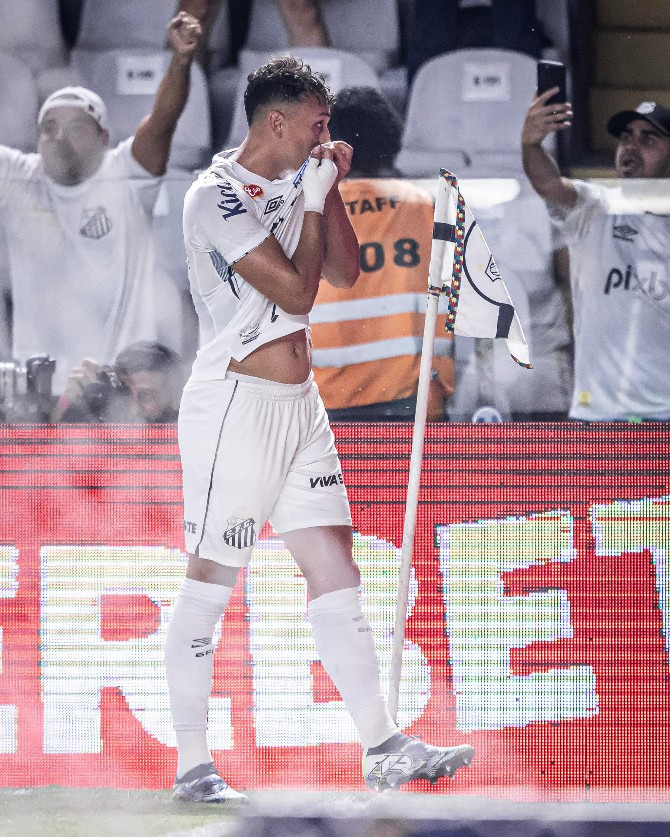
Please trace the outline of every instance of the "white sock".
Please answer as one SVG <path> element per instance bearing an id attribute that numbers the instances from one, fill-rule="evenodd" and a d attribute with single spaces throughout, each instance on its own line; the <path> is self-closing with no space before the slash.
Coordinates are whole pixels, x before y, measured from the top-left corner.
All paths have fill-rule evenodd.
<path id="1" fill-rule="evenodd" d="M 182 585 L 168 627 L 165 649 L 165 662 L 173 723 L 177 738 L 178 752 L 177 778 L 181 777 L 195 766 L 213 761 L 206 739 L 208 702 L 212 686 L 213 666 L 213 653 L 212 638 L 216 625 L 230 598 L 232 588 L 217 584 L 208 583 L 186 578 Z"/>
<path id="2" fill-rule="evenodd" d="M 309 602 L 308 617 L 312 627 L 315 642 L 322 664 L 339 691 L 355 723 L 364 748 L 377 746 L 399 731 L 389 713 L 380 683 L 379 664 L 371 628 L 362 612 L 357 588 L 347 588 L 322 595 Z"/>

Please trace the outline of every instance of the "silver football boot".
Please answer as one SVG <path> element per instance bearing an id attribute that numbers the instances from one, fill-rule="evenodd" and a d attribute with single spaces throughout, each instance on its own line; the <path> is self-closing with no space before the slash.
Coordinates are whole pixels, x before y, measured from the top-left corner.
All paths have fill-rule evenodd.
<path id="1" fill-rule="evenodd" d="M 453 777 L 458 769 L 471 763 L 475 753 L 474 749 L 468 745 L 462 745 L 451 747 L 438 747 L 427 744 L 416 737 L 410 737 L 399 731 L 382 744 L 364 751 L 362 768 L 366 785 L 373 790 L 381 791 L 390 788 L 394 788 L 417 779 L 426 779 L 434 784 L 441 776 Z"/>
<path id="2" fill-rule="evenodd" d="M 249 800 L 245 795 L 230 788 L 218 772 L 213 762 L 196 766 L 174 782 L 172 797 L 176 800 L 187 802 L 215 803 L 224 804 L 232 807 L 246 804 Z"/>

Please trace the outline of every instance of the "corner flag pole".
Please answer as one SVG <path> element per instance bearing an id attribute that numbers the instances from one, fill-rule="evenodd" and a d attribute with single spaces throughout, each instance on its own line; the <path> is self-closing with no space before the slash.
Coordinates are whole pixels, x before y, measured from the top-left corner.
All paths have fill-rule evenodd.
<path id="1" fill-rule="evenodd" d="M 400 681 L 406 622 L 413 549 L 423 453 L 423 449 L 437 314 L 439 299 L 442 289 L 429 286 L 423 339 L 409 474 L 409 478 L 404 521 L 398 594 L 395 618 L 388 698 L 388 708 L 393 720 L 397 721 Z"/>
<path id="2" fill-rule="evenodd" d="M 528 346 L 516 311 L 487 244 L 461 194 L 456 176 L 445 169 L 440 169 L 439 184 L 435 202 L 433 233 L 428 283 L 428 299 L 423 340 L 402 544 L 400 573 L 393 642 L 388 700 L 388 708 L 393 720 L 397 720 L 404 639 L 423 450 L 438 303 L 443 293 L 448 299 L 445 327 L 448 333 L 477 338 L 504 338 L 513 360 L 525 368 L 531 368 Z M 467 269 L 465 265 L 466 245 L 469 253 Z"/>
<path id="3" fill-rule="evenodd" d="M 440 296 L 447 292 L 449 285 L 444 281 L 443 270 L 446 261 L 449 267 L 447 272 L 450 279 L 456 240 L 455 235 L 456 227 L 443 222 L 451 220 L 448 213 L 456 211 L 444 186 L 444 177 L 449 172 L 440 169 L 440 183 L 435 202 L 433 236 L 428 279 L 428 294 L 421 357 L 404 522 L 398 592 L 394 628 L 389 686 L 387 703 L 390 715 L 397 722 L 402 661 L 416 520 L 419 494 L 425 430 L 438 307 Z"/>

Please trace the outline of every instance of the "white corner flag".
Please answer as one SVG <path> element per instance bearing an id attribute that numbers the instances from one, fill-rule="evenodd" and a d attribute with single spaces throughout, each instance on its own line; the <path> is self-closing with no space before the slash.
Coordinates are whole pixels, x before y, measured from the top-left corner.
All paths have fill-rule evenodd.
<path id="1" fill-rule="evenodd" d="M 456 335 L 480 338 L 504 338 L 514 360 L 523 367 L 531 368 L 528 348 L 519 319 L 491 253 L 475 220 L 459 191 L 457 178 L 447 170 L 440 168 L 440 180 L 434 213 L 434 226 L 428 284 L 428 293 L 406 502 L 388 692 L 388 708 L 393 719 L 397 720 L 413 547 L 419 495 L 421 470 L 435 329 L 439 297 L 448 295 L 447 331 Z"/>
<path id="2" fill-rule="evenodd" d="M 445 169 L 441 169 L 434 214 L 434 226 L 428 284 L 448 296 L 447 331 L 462 336 L 481 338 L 504 338 L 513 359 L 523 367 L 531 368 L 528 346 L 517 313 L 491 253 L 473 215 L 462 196 L 455 175 Z"/>

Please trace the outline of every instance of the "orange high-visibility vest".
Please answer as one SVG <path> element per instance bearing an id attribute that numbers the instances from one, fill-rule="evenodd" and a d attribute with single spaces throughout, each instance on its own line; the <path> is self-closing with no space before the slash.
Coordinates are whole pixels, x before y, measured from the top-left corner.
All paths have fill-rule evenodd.
<path id="1" fill-rule="evenodd" d="M 326 407 L 334 409 L 388 402 L 415 396 L 417 391 L 426 306 L 433 223 L 433 202 L 430 194 L 409 182 L 395 179 L 354 179 L 341 182 L 340 191 L 359 242 L 361 273 L 353 289 L 335 288 L 322 279 L 311 315 L 314 375 Z M 442 318 L 436 332 L 433 368 L 446 394 L 453 392 L 452 338 L 446 336 Z"/>

